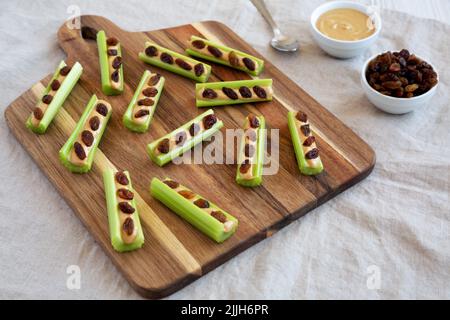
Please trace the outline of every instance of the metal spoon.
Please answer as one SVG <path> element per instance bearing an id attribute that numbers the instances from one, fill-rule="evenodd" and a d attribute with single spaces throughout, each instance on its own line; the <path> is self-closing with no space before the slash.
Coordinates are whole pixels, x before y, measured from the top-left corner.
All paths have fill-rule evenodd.
<path id="1" fill-rule="evenodd" d="M 291 37 L 284 35 L 276 23 L 273 19 L 266 6 L 263 0 L 250 0 L 257 9 L 273 29 L 274 36 L 270 42 L 272 47 L 277 50 L 284 52 L 296 52 L 299 48 L 299 42 L 295 39 Z"/>

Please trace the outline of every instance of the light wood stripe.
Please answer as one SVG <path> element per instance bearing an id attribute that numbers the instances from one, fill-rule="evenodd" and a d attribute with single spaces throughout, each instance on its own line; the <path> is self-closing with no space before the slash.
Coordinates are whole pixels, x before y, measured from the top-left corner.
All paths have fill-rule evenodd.
<path id="1" fill-rule="evenodd" d="M 136 201 L 138 208 L 141 224 L 147 228 L 163 247 L 180 262 L 189 274 L 201 276 L 202 272 L 201 266 L 177 238 L 135 190 Z M 63 130 L 69 136 L 77 125 L 75 121 L 63 107 L 54 119 L 54 124 Z M 114 164 L 110 161 L 102 151 L 98 147 L 94 160 L 94 165 L 99 168 L 102 174 L 106 169 L 111 168 L 117 169 Z M 32 91 L 36 98 L 37 99 L 45 88 L 40 82 L 32 87 Z"/>
<path id="2" fill-rule="evenodd" d="M 350 159 L 342 149 L 341 149 L 335 144 L 321 131 L 317 127 L 313 125 L 313 129 L 314 133 L 318 136 L 334 149 L 337 152 L 349 163 L 357 170 L 361 172 L 363 171 L 363 168 Z M 193 23 L 192 26 L 196 29 L 202 34 L 209 40 L 213 41 L 225 46 L 228 44 L 223 43 L 220 39 L 210 32 L 206 26 L 203 23 L 199 22 L 197 23 Z M 283 107 L 289 111 L 299 111 L 293 107 L 274 92 L 273 96 Z M 250 76 L 254 79 L 259 79 L 259 76 Z"/>

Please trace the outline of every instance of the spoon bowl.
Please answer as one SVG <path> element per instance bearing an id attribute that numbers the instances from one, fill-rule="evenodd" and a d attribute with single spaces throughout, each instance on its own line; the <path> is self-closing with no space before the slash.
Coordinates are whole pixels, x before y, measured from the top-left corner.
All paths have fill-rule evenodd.
<path id="1" fill-rule="evenodd" d="M 271 41 L 271 45 L 274 49 L 285 52 L 294 52 L 298 50 L 299 48 L 299 43 L 296 39 L 282 35 L 283 36 L 274 37 Z"/>

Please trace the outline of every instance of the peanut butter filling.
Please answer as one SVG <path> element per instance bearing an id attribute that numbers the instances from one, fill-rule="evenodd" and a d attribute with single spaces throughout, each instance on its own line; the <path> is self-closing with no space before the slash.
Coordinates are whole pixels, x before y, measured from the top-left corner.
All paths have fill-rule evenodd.
<path id="1" fill-rule="evenodd" d="M 201 209 L 206 213 L 211 216 L 211 214 L 215 211 L 221 211 L 220 209 L 213 205 L 208 201 L 210 207 L 206 208 L 202 208 L 198 207 Z M 228 220 L 224 222 L 221 222 L 223 224 L 224 228 L 224 232 L 228 232 L 231 231 L 235 224 L 235 222 L 230 220 Z M 194 194 L 194 196 L 193 197 L 189 199 L 185 197 L 184 198 L 190 202 L 193 203 L 198 200 L 203 198 L 198 195 L 199 194 Z M 180 185 L 178 185 L 178 187 L 171 189 L 178 193 L 181 191 L 189 190 Z M 216 220 L 220 222 L 219 220 L 216 219 Z"/>

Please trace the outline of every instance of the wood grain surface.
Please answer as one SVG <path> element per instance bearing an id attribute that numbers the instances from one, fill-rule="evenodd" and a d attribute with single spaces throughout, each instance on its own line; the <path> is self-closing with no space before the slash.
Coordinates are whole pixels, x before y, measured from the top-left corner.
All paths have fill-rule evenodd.
<path id="1" fill-rule="evenodd" d="M 125 82 L 124 94 L 114 97 L 107 97 L 102 94 L 96 42 L 82 39 L 79 30 L 72 30 L 63 25 L 58 32 L 59 44 L 67 54 L 69 64 L 79 61 L 85 69 L 80 80 L 45 135 L 37 135 L 25 129 L 25 122 L 50 77 L 46 77 L 12 103 L 5 112 L 7 123 L 17 139 L 29 153 L 133 287 L 144 296 L 150 298 L 163 297 L 183 287 L 254 244 L 264 239 L 366 177 L 374 167 L 375 155 L 372 149 L 353 132 L 228 28 L 219 22 L 209 21 L 149 32 L 129 32 L 122 30 L 110 21 L 99 16 L 81 16 L 81 25 L 101 30 L 120 39 L 123 50 Z M 179 52 L 183 52 L 191 35 L 203 36 L 262 58 L 266 61 L 266 68 L 260 78 L 272 78 L 274 82 L 274 102 L 215 108 L 216 115 L 224 121 L 225 128 L 239 128 L 249 112 L 265 116 L 268 129 L 280 129 L 279 170 L 276 175 L 265 176 L 263 186 L 255 189 L 245 189 L 234 182 L 236 165 L 168 165 L 162 169 L 152 163 L 145 151 L 146 144 L 178 127 L 204 111 L 195 107 L 194 82 L 163 70 L 145 65 L 137 56 L 148 39 Z M 217 244 L 199 232 L 150 196 L 148 189 L 153 176 L 161 178 L 168 176 L 191 188 L 238 218 L 240 225 L 235 235 L 223 244 Z M 110 243 L 105 199 L 103 189 L 102 172 L 109 166 L 129 171 L 137 194 L 137 202 L 146 241 L 142 250 L 121 254 L 114 251 Z M 58 160 L 58 152 L 74 128 L 89 98 L 94 93 L 113 104 L 113 114 L 95 158 L 93 168 L 88 174 L 80 175 L 70 173 Z M 122 117 L 144 70 L 160 72 L 166 79 L 166 84 L 148 134 L 138 134 L 128 131 L 122 124 Z M 288 110 L 302 110 L 308 114 L 317 138 L 326 172 L 316 177 L 307 177 L 299 174 L 287 125 Z M 250 79 L 247 74 L 214 64 L 210 81 Z"/>

